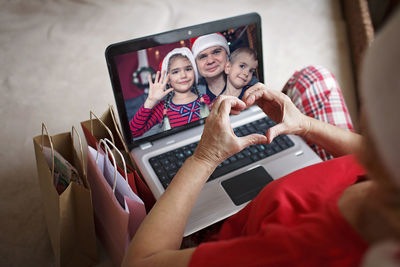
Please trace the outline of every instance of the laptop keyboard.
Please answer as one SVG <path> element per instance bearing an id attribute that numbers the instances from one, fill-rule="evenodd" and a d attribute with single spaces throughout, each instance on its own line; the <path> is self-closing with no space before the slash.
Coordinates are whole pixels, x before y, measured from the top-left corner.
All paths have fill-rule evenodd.
<path id="1" fill-rule="evenodd" d="M 294 143 L 285 135 L 280 135 L 275 138 L 271 144 L 261 144 L 249 146 L 240 152 L 230 157 L 220 164 L 212 174 L 207 182 L 240 168 L 268 157 L 294 146 Z M 196 142 L 185 146 L 165 153 L 154 157 L 150 158 L 149 162 L 160 180 L 164 188 L 167 188 L 172 179 L 183 164 L 185 160 L 193 154 L 198 142 Z M 273 121 L 267 117 L 255 121 L 233 129 L 236 135 L 240 137 L 254 133 L 265 134 L 266 130 L 276 124 Z"/>

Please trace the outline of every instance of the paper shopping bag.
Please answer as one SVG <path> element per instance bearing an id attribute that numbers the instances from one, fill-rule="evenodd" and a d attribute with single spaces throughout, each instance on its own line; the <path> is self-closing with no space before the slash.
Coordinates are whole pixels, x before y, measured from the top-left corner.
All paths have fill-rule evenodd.
<path id="1" fill-rule="evenodd" d="M 98 165 L 103 164 L 103 170 L 104 176 L 108 182 L 110 186 L 112 185 L 114 195 L 117 199 L 123 208 L 125 208 L 130 214 L 128 229 L 131 239 L 145 217 L 146 213 L 143 201 L 134 193 L 132 189 L 128 183 L 126 167 L 125 165 L 123 166 L 124 170 L 124 176 L 118 171 L 114 155 L 112 153 L 110 147 L 115 146 L 108 140 L 109 144 L 103 140 L 100 140 L 100 142 L 96 156 L 99 161 Z M 101 142 L 106 150 L 105 156 L 100 146 Z M 120 151 L 114 147 L 121 157 L 123 156 Z M 109 160 L 108 153 L 112 157 L 113 163 Z M 103 157 L 103 163 L 100 163 L 101 161 L 101 157 Z M 91 152 L 95 152 L 90 148 Z"/>
<path id="2" fill-rule="evenodd" d="M 96 231 L 99 238 L 115 264 L 119 266 L 121 263 L 128 245 L 146 214 L 143 203 L 138 197 L 134 195 L 132 191 L 128 192 L 130 187 L 115 168 L 117 166 L 110 167 L 108 156 L 104 155 L 99 156 L 96 150 L 89 146 L 88 149 L 88 179 L 92 189 L 92 197 L 95 213 L 95 219 Z M 114 178 L 110 178 L 106 173 L 112 174 L 114 170 Z M 105 173 L 109 177 L 105 178 Z"/>
<path id="3" fill-rule="evenodd" d="M 126 164 L 128 171 L 128 181 L 134 191 L 136 187 L 137 195 L 144 201 L 147 213 L 150 211 L 156 201 L 154 196 L 146 183 L 141 176 L 123 138 L 117 122 L 114 110 L 111 105 L 99 119 L 93 112 L 90 112 L 90 119 L 86 121 L 81 122 L 81 126 L 85 136 L 88 145 L 92 147 L 96 147 L 99 140 L 108 137 L 123 154 L 127 164 Z"/>
<path id="4" fill-rule="evenodd" d="M 87 133 L 88 133 L 93 136 L 95 140 L 99 141 L 101 139 L 105 138 L 109 138 L 122 153 L 123 153 L 128 165 L 135 169 L 136 169 L 136 165 L 134 161 L 130 156 L 129 151 L 123 137 L 118 123 L 116 119 L 115 111 L 111 105 L 110 104 L 108 108 L 99 119 L 91 110 L 90 113 L 90 119 L 86 121 L 81 122 L 81 126 L 84 126 L 86 129 L 85 136 L 87 139 Z M 89 144 L 89 140 L 87 140 L 89 146 L 95 147 L 94 144 Z"/>
<path id="5" fill-rule="evenodd" d="M 119 165 L 116 165 L 117 167 L 118 172 L 121 174 L 125 173 L 125 176 L 127 181 L 134 193 L 140 196 L 144 202 L 145 203 L 147 203 L 146 207 L 146 211 L 149 212 L 155 202 L 154 196 L 153 195 L 147 186 L 142 180 L 139 176 L 137 172 L 129 166 L 125 165 L 125 162 L 123 166 L 127 166 L 127 170 L 123 171 Z M 108 141 L 110 146 L 114 146 L 115 150 L 121 153 L 108 139 L 103 139 L 99 141 L 105 140 Z"/>
<path id="6" fill-rule="evenodd" d="M 78 156 L 73 144 L 73 133 L 63 133 L 51 137 L 43 134 L 43 129 L 47 130 L 44 124 L 42 127 L 42 135 L 33 138 L 37 166 L 38 176 L 44 211 L 45 219 L 52 247 L 55 257 L 56 266 L 89 266 L 94 265 L 97 261 L 97 249 L 90 189 L 82 161 L 83 157 L 82 146 L 81 147 L 81 160 Z M 56 151 L 73 166 L 78 171 L 80 183 L 72 180 L 60 194 L 57 191 L 54 181 L 54 169 L 55 171 L 54 157 Z M 43 152 L 45 147 L 50 148 L 51 152 L 52 163 L 49 167 L 49 165 Z M 73 132 L 79 135 L 73 127 Z"/>

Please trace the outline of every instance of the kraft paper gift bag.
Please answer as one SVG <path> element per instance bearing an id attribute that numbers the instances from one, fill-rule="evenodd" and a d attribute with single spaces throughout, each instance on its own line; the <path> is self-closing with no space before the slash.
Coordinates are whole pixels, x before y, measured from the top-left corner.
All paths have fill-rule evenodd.
<path id="1" fill-rule="evenodd" d="M 92 197 L 95 213 L 95 222 L 97 234 L 103 245 L 108 252 L 115 265 L 119 266 L 121 263 L 128 245 L 146 214 L 144 204 L 139 197 L 135 195 L 125 178 L 120 174 L 116 168 L 116 161 L 109 147 L 100 141 L 105 146 L 106 153 L 102 152 L 99 143 L 98 148 L 99 152 L 90 146 L 88 148 L 88 179 L 92 189 Z M 110 154 L 112 161 L 109 160 L 108 154 Z"/>
<path id="2" fill-rule="evenodd" d="M 111 105 L 99 119 L 93 112 L 90 112 L 90 119 L 80 123 L 88 145 L 92 147 L 97 147 L 98 141 L 104 138 L 109 138 L 121 152 L 124 156 L 126 162 L 126 166 L 128 170 L 128 181 L 135 193 L 144 201 L 147 213 L 150 211 L 156 201 L 146 182 L 143 180 L 139 173 L 135 163 L 126 145 L 117 122 L 114 110 Z M 119 161 L 117 165 L 121 165 Z"/>
<path id="3" fill-rule="evenodd" d="M 38 176 L 44 211 L 45 219 L 52 247 L 55 257 L 55 262 L 56 266 L 93 266 L 97 261 L 97 249 L 90 189 L 84 167 L 82 146 L 79 134 L 73 126 L 71 133 L 64 133 L 53 136 L 48 134 L 46 126 L 42 123 L 42 134 L 33 138 L 37 166 Z M 78 135 L 80 146 L 81 158 L 79 158 L 74 146 L 74 132 Z M 47 135 L 43 135 L 46 129 Z"/>
<path id="4" fill-rule="evenodd" d="M 105 138 L 109 138 L 115 145 L 123 154 L 126 160 L 128 166 L 136 169 L 136 164 L 130 156 L 128 148 L 121 133 L 119 125 L 116 119 L 116 115 L 112 105 L 109 105 L 108 109 L 104 112 L 99 119 L 91 110 L 90 113 L 90 119 L 86 121 L 81 122 L 81 126 L 87 130 L 84 132 L 87 139 L 87 133 L 93 136 L 95 140 L 99 141 L 101 139 Z M 96 147 L 95 144 L 87 144 L 93 147 Z"/>

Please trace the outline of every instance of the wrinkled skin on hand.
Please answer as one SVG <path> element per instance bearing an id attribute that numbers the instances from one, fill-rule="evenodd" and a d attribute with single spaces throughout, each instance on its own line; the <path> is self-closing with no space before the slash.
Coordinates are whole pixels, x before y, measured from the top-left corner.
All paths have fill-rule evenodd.
<path id="1" fill-rule="evenodd" d="M 257 83 L 248 89 L 245 93 L 242 98 L 248 107 L 256 103 L 271 119 L 278 124 L 268 130 L 266 134 L 269 144 L 277 136 L 281 134 L 294 134 L 302 136 L 306 135 L 310 126 L 306 115 L 302 114 L 293 103 L 289 97 L 281 92 L 267 88 L 267 86 L 261 83 Z"/>
<path id="2" fill-rule="evenodd" d="M 258 144 L 267 142 L 267 138 L 265 136 L 258 134 L 251 134 L 247 136 L 237 137 L 233 131 L 228 114 L 238 114 L 247 107 L 245 103 L 236 97 L 230 96 L 219 96 L 213 106 L 210 114 L 206 120 L 206 122 L 202 136 L 194 154 L 196 158 L 203 161 L 210 166 L 215 167 L 227 158 L 232 155 L 239 152 L 249 145 Z"/>

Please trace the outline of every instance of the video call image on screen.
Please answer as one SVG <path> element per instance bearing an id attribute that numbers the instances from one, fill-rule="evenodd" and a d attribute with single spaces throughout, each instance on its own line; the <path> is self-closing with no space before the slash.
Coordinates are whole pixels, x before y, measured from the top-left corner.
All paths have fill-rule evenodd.
<path id="1" fill-rule="evenodd" d="M 132 137 L 134 141 L 173 129 L 182 129 L 197 121 L 204 119 L 208 115 L 212 105 L 219 93 L 236 96 L 240 98 L 247 89 L 258 81 L 258 60 L 256 50 L 256 33 L 255 25 L 249 25 L 223 31 L 137 51 L 120 55 L 114 58 L 117 68 Z M 216 81 L 223 86 L 218 91 L 218 87 Z M 152 82 L 148 80 L 150 74 Z M 161 75 L 164 70 L 166 75 Z"/>

